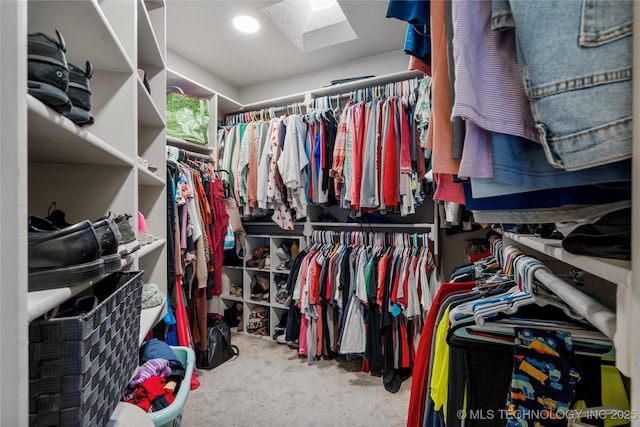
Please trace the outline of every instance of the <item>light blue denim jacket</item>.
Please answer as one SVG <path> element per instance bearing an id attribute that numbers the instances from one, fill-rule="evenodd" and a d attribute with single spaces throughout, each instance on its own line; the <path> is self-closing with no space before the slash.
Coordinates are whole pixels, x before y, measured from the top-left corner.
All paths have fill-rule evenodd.
<path id="1" fill-rule="evenodd" d="M 544 1 L 512 0 L 493 0 L 492 25 L 493 30 L 516 27 L 518 61 L 526 93 L 531 102 L 533 113 L 547 159 L 553 166 L 570 170 L 582 169 L 630 158 L 632 151 L 632 18 L 633 0 L 548 0 Z"/>

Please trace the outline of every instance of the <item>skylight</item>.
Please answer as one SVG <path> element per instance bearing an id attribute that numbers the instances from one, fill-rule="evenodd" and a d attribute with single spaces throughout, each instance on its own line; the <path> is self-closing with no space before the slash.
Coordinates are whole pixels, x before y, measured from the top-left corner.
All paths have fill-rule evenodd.
<path id="1" fill-rule="evenodd" d="M 326 9 L 335 5 L 338 5 L 337 0 L 309 0 L 313 12 L 320 10 Z"/>
<path id="2" fill-rule="evenodd" d="M 322 48 L 339 44 L 358 38 L 336 0 L 309 0 L 305 1 L 295 0 L 283 0 L 262 10 L 297 47 L 303 52 L 307 52 Z"/>

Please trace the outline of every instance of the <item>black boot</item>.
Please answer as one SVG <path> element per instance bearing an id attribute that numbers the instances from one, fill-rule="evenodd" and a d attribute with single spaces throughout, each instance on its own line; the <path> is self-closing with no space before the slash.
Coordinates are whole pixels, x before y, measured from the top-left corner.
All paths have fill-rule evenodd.
<path id="1" fill-rule="evenodd" d="M 65 55 L 66 49 L 64 39 L 60 33 L 56 30 L 58 41 L 43 33 L 34 33 L 28 34 L 28 93 L 59 113 L 64 114 L 71 110 L 72 104 L 67 92 L 69 81 L 69 70 Z"/>
<path id="2" fill-rule="evenodd" d="M 94 119 L 90 113 L 91 105 L 91 92 L 89 84 L 89 80 L 92 76 L 93 70 L 91 63 L 87 60 L 85 71 L 73 64 L 69 64 L 69 84 L 67 93 L 73 105 L 70 111 L 64 115 L 79 126 L 90 125 L 94 123 Z"/>

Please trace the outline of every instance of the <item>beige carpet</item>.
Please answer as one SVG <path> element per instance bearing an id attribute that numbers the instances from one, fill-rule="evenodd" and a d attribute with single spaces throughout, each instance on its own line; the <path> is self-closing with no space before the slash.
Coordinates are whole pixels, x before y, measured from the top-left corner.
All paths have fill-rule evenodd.
<path id="1" fill-rule="evenodd" d="M 399 392 L 394 394 L 386 391 L 382 383 L 382 378 L 359 372 L 360 362 L 348 362 L 342 358 L 330 361 L 320 360 L 309 366 L 306 358 L 299 358 L 297 352 L 266 337 L 262 338 L 234 333 L 231 342 L 240 348 L 240 356 L 210 371 L 201 371 L 199 388 L 191 391 L 183 411 L 182 427 L 235 426 L 365 426 L 370 427 L 405 426 L 411 383 L 410 379 L 403 383 Z"/>

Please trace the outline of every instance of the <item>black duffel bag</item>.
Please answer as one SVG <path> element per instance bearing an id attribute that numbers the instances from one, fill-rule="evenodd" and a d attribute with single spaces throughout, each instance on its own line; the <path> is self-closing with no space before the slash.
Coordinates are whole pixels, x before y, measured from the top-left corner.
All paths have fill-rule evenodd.
<path id="1" fill-rule="evenodd" d="M 196 366 L 200 369 L 212 369 L 218 366 L 234 357 L 239 355 L 239 350 L 237 346 L 231 344 L 231 334 L 229 325 L 222 319 L 210 321 L 207 327 L 207 350 L 200 350 L 196 349 Z"/>

